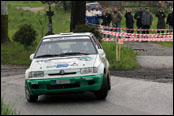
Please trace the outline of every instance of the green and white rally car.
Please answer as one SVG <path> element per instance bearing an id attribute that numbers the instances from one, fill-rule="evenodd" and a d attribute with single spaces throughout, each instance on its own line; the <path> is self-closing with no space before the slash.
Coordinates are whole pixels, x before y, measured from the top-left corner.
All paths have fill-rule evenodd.
<path id="1" fill-rule="evenodd" d="M 111 89 L 110 76 L 109 67 L 109 63 L 102 47 L 96 38 L 92 33 L 61 33 L 63 34 L 45 36 L 41 41 L 35 53 L 30 56 L 32 62 L 30 66 L 25 73 L 25 93 L 27 101 L 32 102 L 36 102 L 39 95 L 70 92 L 86 92 L 84 91 L 94 92 L 97 99 L 105 99 L 109 90 Z"/>

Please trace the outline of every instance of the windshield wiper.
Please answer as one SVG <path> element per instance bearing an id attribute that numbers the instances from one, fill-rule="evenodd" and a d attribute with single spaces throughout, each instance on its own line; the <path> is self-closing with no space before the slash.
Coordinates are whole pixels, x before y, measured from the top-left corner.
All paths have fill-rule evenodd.
<path id="1" fill-rule="evenodd" d="M 35 57 L 37 58 L 46 57 L 50 57 L 61 56 L 58 54 L 44 54 L 46 55 L 42 55 Z"/>
<path id="2" fill-rule="evenodd" d="M 69 52 L 65 53 L 59 54 L 60 56 L 69 55 L 89 55 L 89 53 L 85 53 L 75 52 Z"/>
<path id="3" fill-rule="evenodd" d="M 82 55 L 80 54 L 85 55 L 90 55 L 88 53 L 84 53 L 76 52 L 66 52 L 68 53 L 56 54 L 48 54 L 37 56 L 35 58 L 48 57 L 53 57 L 58 56 L 62 57 L 68 55 Z"/>

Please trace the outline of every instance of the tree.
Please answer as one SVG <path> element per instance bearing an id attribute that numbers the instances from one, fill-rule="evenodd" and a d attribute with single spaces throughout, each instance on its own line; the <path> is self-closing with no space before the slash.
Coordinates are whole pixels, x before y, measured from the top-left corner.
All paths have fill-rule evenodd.
<path id="1" fill-rule="evenodd" d="M 85 24 L 85 17 L 86 5 L 86 1 L 72 1 L 71 4 L 71 17 L 70 30 L 71 32 L 75 29 L 76 25 L 83 24 Z"/>
<path id="2" fill-rule="evenodd" d="M 9 40 L 8 37 L 8 12 L 7 1 L 1 1 L 1 43 L 7 42 Z"/>

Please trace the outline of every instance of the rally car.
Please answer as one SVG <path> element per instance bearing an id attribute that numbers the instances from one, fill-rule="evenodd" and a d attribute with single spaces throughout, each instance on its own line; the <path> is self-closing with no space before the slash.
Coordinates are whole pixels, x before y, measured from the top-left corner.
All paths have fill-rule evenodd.
<path id="1" fill-rule="evenodd" d="M 109 67 L 109 63 L 102 47 L 96 38 L 92 33 L 64 33 L 56 35 L 50 35 L 43 37 L 41 41 L 34 54 L 31 55 L 30 58 L 32 62 L 30 66 L 25 73 L 25 92 L 26 98 L 28 102 L 37 102 L 39 95 L 64 93 L 71 92 L 84 92 L 89 91 L 94 93 L 97 99 L 105 99 L 109 90 L 111 89 L 110 76 Z"/>

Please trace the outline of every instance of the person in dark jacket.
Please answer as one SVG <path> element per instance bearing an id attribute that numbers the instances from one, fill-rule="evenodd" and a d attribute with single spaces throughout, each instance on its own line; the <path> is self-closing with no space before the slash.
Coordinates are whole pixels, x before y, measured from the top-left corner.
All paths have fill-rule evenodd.
<path id="1" fill-rule="evenodd" d="M 167 19 L 167 23 L 165 24 L 169 25 L 169 29 L 173 29 L 173 9 L 172 7 L 171 12 L 168 16 Z"/>
<path id="2" fill-rule="evenodd" d="M 104 13 L 102 17 L 103 20 L 102 25 L 104 26 L 108 26 L 109 28 L 111 21 L 111 15 L 109 9 L 105 9 Z M 105 33 L 104 35 L 104 39 L 106 37 Z M 108 29 L 104 29 L 108 31 L 110 30 Z M 110 35 L 108 35 L 108 38 L 110 38 Z"/>
<path id="3" fill-rule="evenodd" d="M 165 29 L 165 17 L 166 17 L 165 13 L 164 13 L 162 8 L 160 8 L 158 12 L 157 12 L 155 16 L 158 17 L 157 29 Z M 157 31 L 157 33 L 161 33 L 159 32 L 164 33 L 164 31 L 163 31 Z"/>
<path id="4" fill-rule="evenodd" d="M 142 29 L 142 25 L 141 21 L 142 19 L 143 9 L 144 8 L 140 7 L 138 12 L 134 15 L 134 17 L 137 21 L 136 25 L 137 23 L 137 29 Z M 140 31 L 137 31 L 137 33 L 140 33 Z"/>
<path id="5" fill-rule="evenodd" d="M 131 13 L 131 9 L 127 9 L 129 10 L 126 10 L 126 15 L 125 13 L 126 21 L 126 27 L 129 29 L 133 29 L 133 26 L 134 22 L 133 17 Z M 127 33 L 133 33 L 133 30 L 127 30 Z"/>
<path id="6" fill-rule="evenodd" d="M 145 12 L 143 12 L 142 18 L 141 22 L 142 20 L 142 26 L 143 24 L 142 28 L 145 29 L 150 29 L 151 24 L 152 26 L 153 19 L 152 14 L 153 13 L 149 12 L 149 7 L 148 9 L 147 7 Z M 144 33 L 149 34 L 149 30 L 147 31 L 142 31 L 143 34 L 146 34 Z"/>

